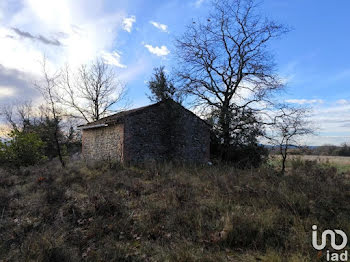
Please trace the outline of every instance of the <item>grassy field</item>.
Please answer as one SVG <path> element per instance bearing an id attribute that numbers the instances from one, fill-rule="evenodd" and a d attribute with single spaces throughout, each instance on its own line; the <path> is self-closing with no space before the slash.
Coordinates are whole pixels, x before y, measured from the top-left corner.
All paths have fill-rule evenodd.
<path id="1" fill-rule="evenodd" d="M 298 162 L 312 161 L 322 166 L 326 166 L 333 167 L 337 168 L 338 172 L 342 173 L 346 173 L 350 172 L 350 157 L 334 156 L 329 156 L 309 155 L 289 155 L 288 158 L 287 163 L 287 167 L 291 168 L 293 164 L 298 164 Z M 279 165 L 280 157 L 281 156 L 275 155 L 271 155 L 270 158 L 270 162 L 273 166 L 277 167 Z"/>
<path id="2" fill-rule="evenodd" d="M 317 164 L 301 162 L 290 167 L 287 175 L 282 177 L 269 166 L 247 170 L 238 170 L 229 166 L 175 166 L 171 164 L 153 165 L 146 167 L 128 167 L 103 163 L 88 167 L 83 162 L 71 162 L 65 170 L 55 163 L 16 170 L 0 170 L 0 261 L 216 261 L 238 261 L 295 262 L 324 261 L 324 256 L 311 247 L 311 226 L 316 223 L 320 230 L 338 228 L 350 233 L 350 183 L 344 174 L 339 174 L 335 168 Z"/>

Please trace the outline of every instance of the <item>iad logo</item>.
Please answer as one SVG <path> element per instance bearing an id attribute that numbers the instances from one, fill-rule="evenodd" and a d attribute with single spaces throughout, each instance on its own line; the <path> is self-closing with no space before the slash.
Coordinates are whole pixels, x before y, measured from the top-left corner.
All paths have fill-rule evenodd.
<path id="1" fill-rule="evenodd" d="M 313 247 L 317 250 L 322 250 L 326 247 L 327 241 L 327 235 L 331 236 L 330 237 L 330 243 L 331 247 L 335 250 L 341 250 L 345 248 L 347 244 L 347 235 L 341 230 L 326 230 L 322 232 L 321 240 L 321 244 L 318 244 L 317 239 L 317 226 L 313 224 L 312 228 L 313 232 L 312 233 L 312 243 Z M 348 261 L 348 250 L 343 253 L 339 253 L 339 254 L 335 252 L 331 253 L 328 249 L 326 257 L 327 261 Z M 336 242 L 336 234 L 341 236 L 342 238 L 342 242 L 339 246 Z"/>

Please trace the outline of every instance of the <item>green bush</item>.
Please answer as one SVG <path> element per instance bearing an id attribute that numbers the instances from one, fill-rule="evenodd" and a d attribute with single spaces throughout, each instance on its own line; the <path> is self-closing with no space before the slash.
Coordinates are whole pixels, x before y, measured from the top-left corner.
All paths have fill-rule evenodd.
<path id="1" fill-rule="evenodd" d="M 15 131 L 10 132 L 10 140 L 5 142 L 0 142 L 0 164 L 13 167 L 25 166 L 34 165 L 45 159 L 44 150 L 45 143 L 42 141 L 36 133 Z"/>

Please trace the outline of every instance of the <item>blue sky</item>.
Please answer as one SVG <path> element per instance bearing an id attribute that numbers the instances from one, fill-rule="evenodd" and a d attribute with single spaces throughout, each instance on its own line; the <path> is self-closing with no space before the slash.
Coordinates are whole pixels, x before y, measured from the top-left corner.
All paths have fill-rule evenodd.
<path id="1" fill-rule="evenodd" d="M 132 106 L 141 106 L 149 103 L 146 95 L 147 89 L 145 82 L 150 78 L 154 67 L 163 65 L 170 70 L 177 65 L 174 62 L 174 38 L 183 32 L 192 19 L 207 15 L 210 0 L 122 1 L 63 0 L 59 1 L 38 0 L 0 1 L 0 105 L 15 100 L 31 99 L 39 104 L 40 98 L 31 85 L 32 80 L 39 76 L 39 61 L 42 54 L 46 55 L 53 71 L 66 62 L 74 65 L 85 63 L 96 56 L 102 56 L 117 68 L 119 76 L 127 85 Z M 279 99 L 290 103 L 308 105 L 314 109 L 313 120 L 319 128 L 319 136 L 308 138 L 306 143 L 314 145 L 329 143 L 338 144 L 350 141 L 350 53 L 348 49 L 350 45 L 350 17 L 348 13 L 350 9 L 350 2 L 346 0 L 331 1 L 273 0 L 265 0 L 260 3 L 261 12 L 269 17 L 290 27 L 291 31 L 283 37 L 271 43 L 271 49 L 274 55 L 279 75 L 286 80 L 287 90 Z"/>

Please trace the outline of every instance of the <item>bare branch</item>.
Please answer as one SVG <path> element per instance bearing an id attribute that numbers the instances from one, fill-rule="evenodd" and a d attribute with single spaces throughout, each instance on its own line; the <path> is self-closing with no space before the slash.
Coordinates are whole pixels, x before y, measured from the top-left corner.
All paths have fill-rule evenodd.
<path id="1" fill-rule="evenodd" d="M 60 85 L 63 92 L 60 97 L 60 103 L 70 109 L 72 116 L 82 118 L 87 122 L 95 121 L 115 111 L 112 108 L 118 103 L 124 100 L 126 95 L 126 89 L 124 84 L 117 80 L 116 75 L 112 68 L 100 59 L 97 59 L 89 65 L 81 65 L 77 71 L 73 73 L 67 65 L 62 69 Z"/>
<path id="2" fill-rule="evenodd" d="M 294 146 L 300 146 L 300 137 L 306 136 L 314 134 L 314 129 L 308 120 L 310 110 L 306 108 L 301 108 L 281 107 L 278 113 L 274 119 L 274 124 L 271 128 L 269 134 L 265 136 L 270 142 L 272 144 L 278 147 L 281 157 L 281 173 L 284 174 L 285 170 L 285 164 L 288 154 L 290 148 Z"/>
<path id="3" fill-rule="evenodd" d="M 182 91 L 187 94 L 196 98 L 198 104 L 205 104 L 218 110 L 220 120 L 217 124 L 222 132 L 223 143 L 228 145 L 232 142 L 233 134 L 241 125 L 232 124 L 237 116 L 244 112 L 257 114 L 266 110 L 262 110 L 262 104 L 272 104 L 272 95 L 284 86 L 275 72 L 273 57 L 268 51 L 267 43 L 288 31 L 285 27 L 258 15 L 253 0 L 214 0 L 212 12 L 206 20 L 194 22 L 188 26 L 186 32 L 176 42 L 179 65 L 177 73 Z M 252 117 L 257 121 L 264 118 L 260 117 Z M 265 125 L 264 121 L 259 124 Z"/>
<path id="4" fill-rule="evenodd" d="M 61 119 L 60 112 L 59 108 L 58 110 L 58 105 L 59 97 L 57 88 L 58 86 L 57 82 L 60 77 L 60 73 L 49 74 L 47 68 L 47 62 L 46 57 L 43 57 L 41 65 L 42 65 L 42 72 L 43 78 L 41 82 L 34 83 L 35 88 L 40 92 L 50 108 L 50 112 L 54 121 L 55 127 L 53 138 L 55 142 L 58 156 L 61 163 L 62 167 L 65 167 L 65 163 L 63 159 L 60 142 L 58 138 L 59 128 L 59 124 Z"/>

